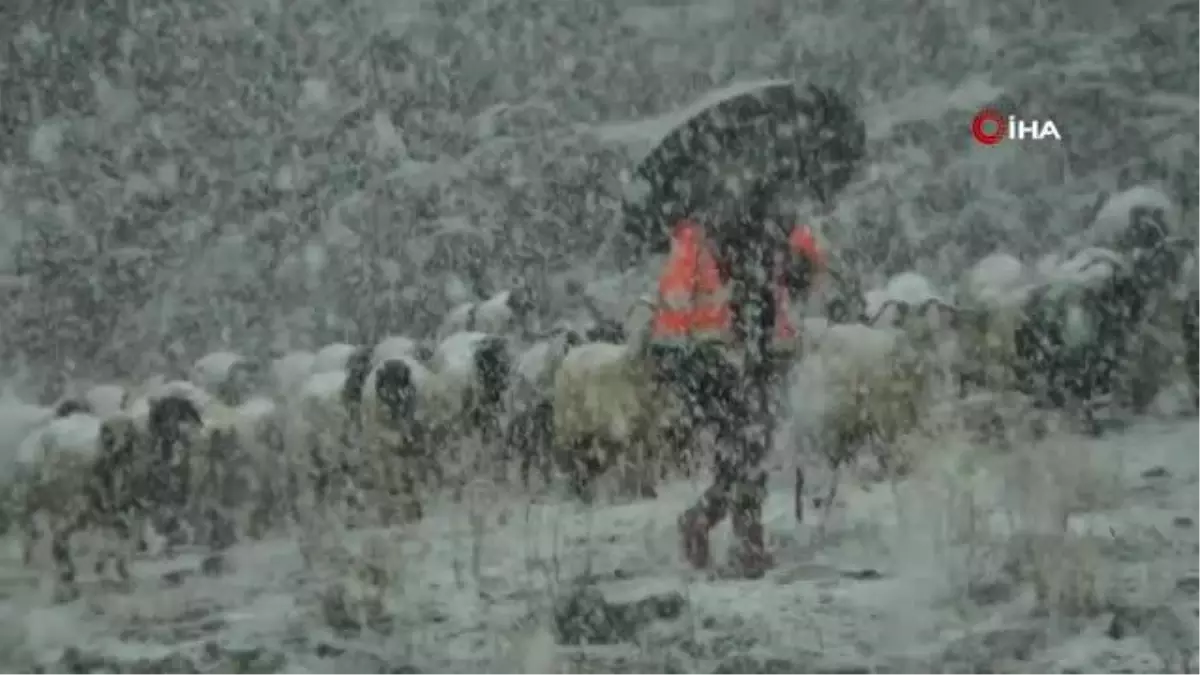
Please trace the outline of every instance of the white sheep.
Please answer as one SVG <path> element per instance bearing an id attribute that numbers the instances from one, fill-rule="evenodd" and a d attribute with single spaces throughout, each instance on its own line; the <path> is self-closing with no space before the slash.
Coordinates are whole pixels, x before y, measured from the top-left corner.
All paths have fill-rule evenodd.
<path id="1" fill-rule="evenodd" d="M 552 457 L 551 452 L 553 418 L 551 393 L 555 374 L 569 350 L 583 342 L 579 334 L 569 328 L 559 328 L 554 334 L 536 341 L 518 355 L 508 387 L 506 407 L 509 414 L 505 437 L 506 456 L 510 461 L 514 454 L 520 458 L 520 475 L 522 483 L 527 486 L 531 467 L 537 463 L 544 480 L 549 481 Z"/>
<path id="2" fill-rule="evenodd" d="M 925 276 L 911 271 L 898 274 L 891 278 L 884 288 L 867 293 L 865 312 L 869 326 L 895 328 L 905 333 L 909 345 L 924 352 L 931 370 L 930 376 L 937 376 L 939 386 L 949 387 L 955 378 L 961 359 L 960 344 L 956 330 L 958 322 L 958 308 Z"/>
<path id="3" fill-rule="evenodd" d="M 457 305 L 448 312 L 437 334 L 443 338 L 458 332 L 475 331 L 503 335 L 509 334 L 521 328 L 525 318 L 532 309 L 527 288 L 503 290 L 480 302 L 470 302 Z"/>
<path id="4" fill-rule="evenodd" d="M 625 344 L 593 343 L 575 347 L 566 354 L 556 372 L 552 392 L 554 442 L 577 495 L 588 496 L 591 479 L 614 465 L 621 467 L 623 489 L 653 497 L 659 446 L 659 413 L 665 396 L 654 380 L 647 330 L 643 327 L 632 333 L 631 340 Z"/>
<path id="5" fill-rule="evenodd" d="M 207 475 L 201 482 L 211 490 L 205 497 L 224 514 L 233 514 L 233 524 L 238 532 L 254 537 L 261 536 L 276 518 L 282 516 L 283 497 L 288 491 L 289 460 L 284 447 L 283 411 L 269 398 L 258 396 L 250 399 L 235 407 L 228 407 L 218 403 L 210 405 L 204 410 L 202 431 L 207 448 L 202 468 Z"/>
<path id="6" fill-rule="evenodd" d="M 506 389 L 512 368 L 509 340 L 499 336 L 473 331 L 463 331 L 449 335 L 434 348 L 429 367 L 434 376 L 425 388 L 422 418 L 429 442 L 436 447 L 447 447 L 450 463 L 460 464 L 463 460 L 464 440 L 477 439 L 485 448 L 501 438 Z M 494 458 L 477 453 L 469 463 L 480 469 Z M 491 464 L 493 469 L 499 470 L 499 464 Z"/>
<path id="7" fill-rule="evenodd" d="M 389 358 L 400 358 L 415 357 L 423 352 L 421 346 L 415 339 L 400 335 L 389 335 L 378 342 L 374 347 L 371 353 L 371 366 L 375 365 Z"/>
<path id="8" fill-rule="evenodd" d="M 101 418 L 105 418 L 117 414 L 125 408 L 129 401 L 129 390 L 123 385 L 110 383 L 91 386 L 84 391 L 83 398 L 93 414 Z"/>
<path id="9" fill-rule="evenodd" d="M 258 386 L 256 365 L 241 355 L 227 351 L 218 351 L 206 355 L 197 360 L 193 366 L 191 379 L 209 394 L 227 405 L 235 405 L 248 396 L 250 392 Z"/>
<path id="10" fill-rule="evenodd" d="M 303 350 L 292 350 L 273 360 L 271 366 L 274 388 L 282 397 L 287 398 L 293 396 L 309 375 L 313 372 L 316 361 L 316 354 Z"/>
<path id="11" fill-rule="evenodd" d="M 154 401 L 173 396 L 178 396 L 192 403 L 201 414 L 216 401 L 214 397 L 195 383 L 187 380 L 166 380 L 158 375 L 149 379 L 140 386 L 131 391 L 124 411 L 136 419 L 145 420 L 149 415 L 151 405 Z"/>
<path id="12" fill-rule="evenodd" d="M 359 347 L 351 344 L 341 342 L 328 344 L 317 351 L 311 373 L 323 373 L 344 370 L 347 362 Z"/>
<path id="13" fill-rule="evenodd" d="M 1124 253 L 1132 253 L 1132 249 L 1152 247 L 1164 239 L 1181 234 L 1181 220 L 1179 210 L 1174 201 L 1160 188 L 1149 185 L 1141 185 L 1112 194 L 1097 212 L 1081 239 L 1080 244 L 1113 248 Z"/>
<path id="14" fill-rule="evenodd" d="M 1057 256 L 1044 258 L 1032 269 L 1014 256 L 999 251 L 981 259 L 966 274 L 957 300 L 960 312 L 959 333 L 963 359 L 960 369 L 960 376 L 964 385 L 975 385 L 990 393 L 1011 390 L 1016 384 L 1016 346 L 1014 339 L 1017 331 L 1024 321 L 1025 306 L 1039 279 L 1053 275 L 1062 262 Z"/>
<path id="15" fill-rule="evenodd" d="M 342 470 L 350 449 L 347 442 L 352 426 L 351 416 L 342 400 L 347 374 L 344 370 L 333 369 L 313 373 L 306 379 L 293 400 L 288 401 L 284 417 L 284 448 L 287 466 L 287 500 L 299 517 L 302 513 L 325 508 L 345 497 L 345 479 Z"/>
<path id="16" fill-rule="evenodd" d="M 17 457 L 22 476 L 20 506 L 26 533 L 26 561 L 32 563 L 35 544 L 44 537 L 49 540 L 52 566 L 66 591 L 72 590 L 75 579 L 75 565 L 71 550 L 71 537 L 86 526 L 116 525 L 114 512 L 107 511 L 98 499 L 101 490 L 99 481 L 114 476 L 101 476 L 100 472 L 109 468 L 100 466 L 104 428 L 112 432 L 113 426 L 104 424 L 100 418 L 87 413 L 77 413 L 64 417 L 56 418 L 31 433 L 21 444 Z M 122 536 L 105 540 L 119 544 L 115 548 L 100 552 L 101 562 L 110 557 L 120 578 L 128 580 L 128 562 L 134 553 L 132 532 L 127 529 Z"/>
<path id="17" fill-rule="evenodd" d="M 883 470 L 907 468 L 907 459 L 898 455 L 897 440 L 919 427 L 938 395 L 928 352 L 914 346 L 906 333 L 893 327 L 858 324 L 832 324 L 822 318 L 805 318 L 801 325 L 807 347 L 803 356 L 789 374 L 791 433 L 807 441 L 828 461 L 834 475 L 825 504 L 828 509 L 836 493 L 838 470 L 855 458 L 860 447 L 871 447 Z M 802 474 L 797 474 L 797 501 L 803 481 Z"/>

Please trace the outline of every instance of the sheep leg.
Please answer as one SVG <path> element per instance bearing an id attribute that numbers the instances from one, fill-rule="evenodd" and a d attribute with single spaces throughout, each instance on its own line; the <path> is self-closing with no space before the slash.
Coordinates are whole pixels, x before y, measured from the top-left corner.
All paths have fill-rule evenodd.
<path id="1" fill-rule="evenodd" d="M 836 499 L 838 488 L 840 481 L 840 470 L 842 462 L 840 460 L 832 462 L 830 467 L 831 471 L 830 483 L 828 491 L 824 498 L 814 504 L 816 506 L 822 509 L 822 516 L 820 524 L 818 528 L 816 537 L 818 541 L 824 540 L 833 506 Z"/>
<path id="2" fill-rule="evenodd" d="M 576 444 L 576 450 L 570 462 L 569 488 L 573 496 L 588 504 L 594 500 L 594 486 L 595 478 L 600 474 L 602 467 L 601 462 L 594 456 L 597 449 L 595 442 L 582 441 Z"/>
<path id="3" fill-rule="evenodd" d="M 51 556 L 57 572 L 57 579 L 68 597 L 73 597 L 77 592 L 76 584 L 77 576 L 76 566 L 70 552 L 70 541 L 73 534 L 73 526 L 55 528 L 52 532 L 50 550 Z"/>
<path id="4" fill-rule="evenodd" d="M 804 508 L 803 497 L 805 482 L 805 475 L 803 467 L 798 465 L 795 469 L 794 498 L 794 515 L 797 523 L 803 523 Z"/>
<path id="5" fill-rule="evenodd" d="M 620 458 L 621 490 L 626 496 L 653 499 L 657 497 L 655 486 L 655 468 L 652 456 L 645 443 L 637 443 L 637 450 Z"/>

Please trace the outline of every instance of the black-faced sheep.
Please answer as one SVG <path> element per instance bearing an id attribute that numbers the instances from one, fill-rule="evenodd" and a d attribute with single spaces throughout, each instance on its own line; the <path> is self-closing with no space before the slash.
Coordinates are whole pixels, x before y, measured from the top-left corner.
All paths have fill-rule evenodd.
<path id="1" fill-rule="evenodd" d="M 502 466 L 499 456 L 489 456 L 490 451 L 501 441 L 505 396 L 512 369 L 509 339 L 485 333 L 467 331 L 452 334 L 441 341 L 435 349 L 429 365 L 433 375 L 426 389 L 422 418 L 433 446 L 446 449 L 452 462 L 460 465 L 466 441 L 475 440 L 479 442 L 476 456 L 467 464 L 480 471 L 487 464 L 498 473 Z"/>
<path id="2" fill-rule="evenodd" d="M 1016 363 L 1015 374 L 1019 387 L 1040 403 L 1060 409 L 1069 407 L 1078 409 L 1093 429 L 1097 429 L 1092 413 L 1095 404 L 1109 397 L 1117 386 L 1117 375 L 1129 354 L 1131 339 L 1140 322 L 1145 305 L 1145 295 L 1135 288 L 1127 259 L 1108 250 L 1092 248 L 1080 252 L 1059 264 L 1033 288 L 1025 302 L 1021 319 L 1014 336 Z"/>
<path id="3" fill-rule="evenodd" d="M 196 433 L 202 423 L 195 404 L 179 395 L 152 399 L 146 418 L 138 418 L 123 412 L 103 420 L 84 412 L 53 420 L 24 442 L 19 460 L 26 466 L 23 505 L 30 535 L 30 548 L 38 536 L 37 520 L 45 522 L 55 571 L 65 590 L 72 590 L 77 572 L 70 545 L 72 536 L 83 529 L 107 529 L 116 547 L 106 552 L 121 579 L 128 580 L 128 562 L 139 544 L 145 521 L 177 543 L 193 523 L 188 508 L 198 488 L 192 476 L 200 459 L 195 450 Z M 98 571 L 105 559 L 97 560 Z"/>
<path id="4" fill-rule="evenodd" d="M 363 386 L 362 409 L 362 450 L 356 455 L 354 472 L 369 505 L 387 524 L 395 520 L 397 507 L 404 520 L 419 519 L 422 514 L 420 490 L 439 474 L 437 449 L 431 445 L 427 420 L 429 387 L 435 376 L 411 356 L 389 357 L 372 367 Z"/>

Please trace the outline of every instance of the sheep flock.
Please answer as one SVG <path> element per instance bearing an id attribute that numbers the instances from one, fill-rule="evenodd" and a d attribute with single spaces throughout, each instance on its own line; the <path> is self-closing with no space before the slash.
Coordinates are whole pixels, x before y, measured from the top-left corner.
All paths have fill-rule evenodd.
<path id="1" fill-rule="evenodd" d="M 536 306 L 523 289 L 514 288 L 452 310 L 434 336 L 405 335 L 400 328 L 367 344 L 338 343 L 269 356 L 224 349 L 197 358 L 186 372 L 138 374 L 120 382 L 77 382 L 56 402 L 30 402 L 8 391 L 0 400 L 0 523 L 22 539 L 27 564 L 51 571 L 58 588 L 69 593 L 76 579 L 76 534 L 105 532 L 94 569 L 127 580 L 129 562 L 155 533 L 168 549 L 202 546 L 216 560 L 234 542 L 285 533 L 317 516 L 334 514 L 346 527 L 401 526 L 421 518 L 431 493 L 456 494 L 470 481 L 486 479 L 527 491 L 562 485 L 572 499 L 593 500 L 605 474 L 618 475 L 612 497 L 653 500 L 656 482 L 703 467 L 701 425 L 677 402 L 670 383 L 654 376 L 648 329 L 653 298 L 642 295 L 625 317 L 597 317 L 591 324 L 559 319 L 550 330 L 534 330 Z M 1090 433 L 1103 433 L 1105 411 L 1143 411 L 1169 386 L 1190 386 L 1194 411 L 1198 364 L 1196 249 L 1174 204 L 1156 188 L 1141 187 L 1111 196 L 1084 237 L 1039 260 L 1026 261 L 1000 250 L 976 262 L 944 289 L 910 270 L 865 293 L 836 274 L 795 307 L 801 343 L 778 364 L 781 383 L 800 383 L 804 401 L 789 408 L 779 434 L 838 471 L 868 450 L 892 476 L 920 460 L 897 451 L 901 438 L 946 419 L 945 409 L 963 411 L 982 395 L 992 402 L 991 432 L 1006 425 L 997 402 L 1020 398 L 1034 408 L 1064 411 Z M 796 516 L 803 515 L 803 474 L 798 472 Z M 813 497 L 815 503 L 832 504 L 833 493 Z"/>

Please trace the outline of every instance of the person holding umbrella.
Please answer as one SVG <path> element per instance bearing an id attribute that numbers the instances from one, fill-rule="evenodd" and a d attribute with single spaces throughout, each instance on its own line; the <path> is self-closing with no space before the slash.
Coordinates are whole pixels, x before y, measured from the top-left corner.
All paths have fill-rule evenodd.
<path id="1" fill-rule="evenodd" d="M 664 247 L 669 251 L 658 280 L 658 300 L 650 332 L 658 378 L 672 387 L 700 417 L 694 422 L 716 426 L 718 444 L 713 481 L 699 501 L 680 516 L 679 525 L 685 559 L 697 569 L 710 564 L 709 532 L 729 514 L 737 542 L 731 564 L 742 577 L 759 578 L 774 562 L 765 545 L 762 518 L 767 478 L 762 464 L 771 445 L 773 426 L 769 404 L 773 345 L 796 337 L 785 310 L 791 293 L 808 293 L 826 267 L 826 257 L 807 226 L 785 227 L 768 216 L 768 208 L 782 188 L 796 186 L 824 206 L 851 180 L 864 154 L 865 126 L 853 108 L 835 91 L 774 81 L 733 96 L 699 113 L 666 137 L 640 165 L 635 174 L 649 184 L 648 198 L 626 206 L 626 245 L 640 245 L 641 252 Z"/>

